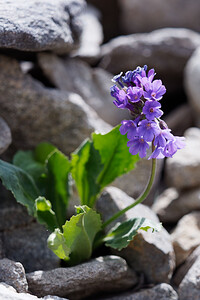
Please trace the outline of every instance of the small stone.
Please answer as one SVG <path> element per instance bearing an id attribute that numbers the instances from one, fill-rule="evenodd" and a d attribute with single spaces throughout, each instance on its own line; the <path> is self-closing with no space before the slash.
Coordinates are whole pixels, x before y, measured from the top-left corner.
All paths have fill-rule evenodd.
<path id="1" fill-rule="evenodd" d="M 27 292 L 28 290 L 28 284 L 27 282 L 24 268 L 22 264 L 18 262 L 15 262 L 6 258 L 0 260 L 0 281 L 4 282 L 9 285 L 13 286 L 18 293 Z"/>
<path id="2" fill-rule="evenodd" d="M 126 259 L 127 263 L 136 271 L 144 274 L 149 283 L 169 282 L 175 266 L 175 258 L 170 236 L 164 228 L 159 232 L 152 233 L 150 229 L 148 232 L 142 230 L 135 236 L 133 240 L 128 246 L 128 247 L 119 251 L 110 248 L 113 253 Z M 122 191 L 114 187 L 106 188 L 97 202 L 97 209 L 101 214 L 103 221 L 105 221 L 111 217 L 115 213 L 133 203 L 134 199 L 130 197 Z M 159 223 L 159 220 L 153 211 L 148 207 L 142 204 L 139 204 L 125 213 L 124 215 L 118 218 L 117 222 L 122 222 L 131 218 L 138 217 L 145 217 L 155 222 Z M 114 222 L 106 228 L 107 232 L 114 224 Z"/>
<path id="3" fill-rule="evenodd" d="M 83 299 L 84 297 L 97 294 L 101 292 L 109 292 L 125 290 L 134 286 L 137 282 L 137 278 L 135 272 L 130 270 L 124 259 L 116 256 L 106 256 L 104 257 L 100 257 L 76 266 L 68 268 L 59 268 L 48 271 L 37 271 L 27 274 L 27 278 L 29 286 L 29 290 L 36 295 L 40 297 L 49 294 L 56 295 L 62 297 L 68 297 L 71 299 Z"/>
<path id="4" fill-rule="evenodd" d="M 1 154 L 6 151 L 6 150 L 11 143 L 12 141 L 11 133 L 10 129 L 5 121 L 0 117 L 0 133 L 1 131 L 0 138 L 0 154 Z"/>
<path id="5" fill-rule="evenodd" d="M 189 270 L 187 274 L 186 274 L 179 287 L 178 294 L 179 292 L 179 299 L 182 300 L 188 300 L 190 299 L 195 300 L 199 300 L 200 298 L 200 257 L 198 257 L 194 264 L 192 266 Z"/>
<path id="6" fill-rule="evenodd" d="M 176 265 L 178 266 L 186 260 L 188 256 L 192 253 L 192 251 L 200 245 L 200 212 L 193 212 L 189 214 L 188 214 L 181 218 L 171 235 L 172 240 L 176 257 Z"/>

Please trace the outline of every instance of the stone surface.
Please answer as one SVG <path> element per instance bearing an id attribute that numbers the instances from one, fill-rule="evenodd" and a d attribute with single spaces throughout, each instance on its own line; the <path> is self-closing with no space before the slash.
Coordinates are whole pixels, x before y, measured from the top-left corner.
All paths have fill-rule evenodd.
<path id="1" fill-rule="evenodd" d="M 176 257 L 176 265 L 178 266 L 186 260 L 188 256 L 192 253 L 192 251 L 200 245 L 200 212 L 193 212 L 191 213 L 186 215 L 182 218 L 181 218 L 176 227 L 173 231 L 171 235 L 172 240 Z"/>
<path id="2" fill-rule="evenodd" d="M 178 289 L 179 295 L 179 299 L 182 300 L 186 300 L 190 299 L 195 300 L 199 300 L 200 298 L 200 258 L 199 256 L 188 272 L 185 276 L 179 287 L 179 291 Z"/>
<path id="3" fill-rule="evenodd" d="M 200 157 L 199 153 L 200 141 L 200 128 L 191 128 L 186 130 L 185 134 L 186 140 L 186 147 L 177 152 L 172 158 L 167 158 L 166 162 L 165 175 L 165 179 L 168 185 L 169 186 L 173 186 L 179 189 L 184 189 L 189 188 L 196 187 L 200 186 Z"/>
<path id="4" fill-rule="evenodd" d="M 129 33 L 138 32 L 148 32 L 158 28 L 167 27 L 178 27 L 189 28 L 199 32 L 200 31 L 199 16 L 200 10 L 198 1 L 194 0 L 190 1 L 191 2 L 180 0 L 170 0 L 163 2 L 158 1 L 160 0 L 152 0 L 150 6 L 148 0 L 118 0 L 121 8 L 121 24 L 123 32 Z"/>
<path id="5" fill-rule="evenodd" d="M 200 36 L 198 33 L 185 29 L 165 28 L 148 33 L 140 34 L 136 34 L 125 36 L 121 36 L 114 39 L 102 46 L 102 53 L 101 55 L 102 59 L 99 66 L 114 74 L 118 74 L 122 71 L 126 71 L 131 69 L 135 69 L 138 65 L 142 66 L 146 63 L 150 67 L 155 68 L 156 72 L 166 86 L 168 90 L 175 91 L 182 89 L 183 73 L 184 66 L 194 51 L 200 44 Z"/>
<path id="6" fill-rule="evenodd" d="M 0 3 L 1 18 L 0 23 L 0 48 L 11 48 L 26 51 L 36 51 L 51 50 L 61 54 L 68 53 L 78 46 L 82 28 L 80 20 L 80 15 L 85 5 L 84 0 L 57 0 L 56 2 L 53 0 L 42 0 L 44 1 L 31 0 L 27 2 L 22 0 L 15 1 L 13 0 L 1 0 Z"/>
<path id="7" fill-rule="evenodd" d="M 112 80 L 113 75 L 100 68 L 96 68 L 92 69 L 88 64 L 78 59 L 63 59 L 59 58 L 54 55 L 44 53 L 46 54 L 39 54 L 38 57 L 39 64 L 43 71 L 46 77 L 58 88 L 62 90 L 70 92 L 79 94 L 85 101 L 89 105 L 97 112 L 100 117 L 110 124 L 116 125 L 124 119 L 130 117 L 128 112 L 124 110 L 117 109 L 113 102 L 113 98 L 110 94 L 110 88 L 112 85 L 111 78 Z"/>
<path id="8" fill-rule="evenodd" d="M 106 256 L 104 257 L 99 257 L 88 262 L 69 268 L 59 268 L 49 271 L 38 271 L 27 274 L 27 278 L 30 291 L 39 296 L 43 296 L 49 294 L 56 295 L 62 297 L 68 297 L 71 299 L 82 299 L 87 296 L 97 294 L 101 292 L 123 290 L 127 289 L 133 286 L 137 283 L 137 278 L 135 273 L 129 269 L 126 263 L 122 258 L 115 256 Z"/>
<path id="9" fill-rule="evenodd" d="M 176 188 L 167 188 L 163 193 L 159 195 L 152 207 L 153 211 L 158 215 L 159 219 L 163 222 L 176 222 L 182 217 L 186 214 L 187 214 L 195 210 L 200 210 L 200 188 L 196 188 L 187 190 L 180 193 Z"/>
<path id="10" fill-rule="evenodd" d="M 154 283 L 169 282 L 175 265 L 174 257 L 174 253 L 170 237 L 166 230 L 163 228 L 160 232 L 152 233 L 150 229 L 148 232 L 142 231 L 137 235 L 127 248 L 118 251 L 111 249 L 114 253 L 126 259 L 127 263 L 136 271 L 144 274 L 148 282 Z M 107 187 L 97 202 L 97 209 L 101 214 L 103 221 L 107 220 L 115 213 L 133 203 L 134 199 L 130 197 L 122 191 L 114 187 Z M 154 212 L 147 206 L 140 204 L 135 207 L 126 212 L 126 213 L 117 220 L 121 222 L 134 217 L 145 217 L 151 220 L 160 223 Z M 113 223 L 108 226 L 107 230 L 115 224 Z"/>
<path id="11" fill-rule="evenodd" d="M 97 114 L 83 101 L 81 97 L 75 94 L 63 92 L 53 89 L 46 88 L 39 82 L 28 75 L 23 74 L 16 60 L 1 55 L 0 60 L 0 66 L 1 70 L 0 77 L 0 94 L 1 92 L 0 107 L 1 115 L 4 117 L 11 129 L 13 136 L 13 142 L 12 146 L 16 149 L 29 149 L 36 146 L 39 142 L 46 141 L 50 142 L 67 154 L 75 149 L 92 132 L 96 130 L 102 132 L 110 131 L 111 127 L 97 116 Z"/>
<path id="12" fill-rule="evenodd" d="M 11 133 L 10 129 L 5 121 L 0 117 L 0 133 L 1 131 L 0 140 L 0 154 L 1 154 L 6 151 L 6 150 L 11 143 L 12 141 Z"/>
<path id="13" fill-rule="evenodd" d="M 198 47 L 189 60 L 186 65 L 184 75 L 185 73 L 184 82 L 185 90 L 194 115 L 197 126 L 200 126 L 200 101 L 199 97 L 200 89 L 199 85 L 200 75 L 199 67 L 200 69 L 200 47 Z"/>
<path id="14" fill-rule="evenodd" d="M 47 248 L 47 239 L 49 235 L 48 231 L 41 225 L 36 223 L 32 223 L 25 227 L 19 227 L 12 230 L 8 230 L 3 232 L 3 245 L 6 257 L 12 260 L 17 261 L 22 263 L 26 271 L 27 272 L 31 272 L 37 270 L 43 269 L 44 270 L 48 270 L 54 268 L 59 267 L 60 263 L 59 259 L 51 250 Z"/>
<path id="15" fill-rule="evenodd" d="M 12 261 L 6 258 L 0 260 L 0 282 L 4 282 L 9 285 L 13 286 L 18 293 L 23 293 L 28 291 L 28 284 L 26 278 L 25 271 L 23 266 L 21 263 Z"/>
<path id="16" fill-rule="evenodd" d="M 178 300 L 178 296 L 175 290 L 169 285 L 165 283 L 161 283 L 161 284 L 154 286 L 153 288 L 143 289 L 140 291 L 135 293 L 131 292 L 129 292 L 121 294 L 114 296 L 107 297 L 101 298 L 96 299 L 98 300 L 149 300 L 147 299 L 156 300 Z"/>

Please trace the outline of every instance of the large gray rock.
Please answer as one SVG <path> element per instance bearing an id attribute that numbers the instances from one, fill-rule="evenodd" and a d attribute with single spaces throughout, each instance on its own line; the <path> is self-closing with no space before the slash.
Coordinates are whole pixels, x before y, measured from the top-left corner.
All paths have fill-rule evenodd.
<path id="1" fill-rule="evenodd" d="M 150 4 L 148 0 L 118 0 L 121 8 L 121 22 L 122 30 L 127 33 L 142 32 L 148 32 L 158 28 L 167 27 L 179 27 L 188 28 L 192 29 L 196 31 L 200 31 L 199 16 L 200 10 L 199 6 L 199 2 L 195 0 L 188 1 L 178 0 L 169 0 L 164 2 L 157 0 L 151 0 Z"/>
<path id="2" fill-rule="evenodd" d="M 125 118 L 130 118 L 129 113 L 125 110 L 117 109 L 113 102 L 114 98 L 110 94 L 110 87 L 113 85 L 111 81 L 113 75 L 100 68 L 96 68 L 92 69 L 88 64 L 78 59 L 62 59 L 52 54 L 48 54 L 39 54 L 38 57 L 39 64 L 43 71 L 46 77 L 58 88 L 62 90 L 70 92 L 79 94 L 85 101 L 85 102 L 95 110 L 101 118 L 110 124 L 116 125 Z"/>
<path id="3" fill-rule="evenodd" d="M 200 275 L 200 258 L 199 256 L 188 272 L 185 276 L 180 285 L 179 288 L 178 293 L 179 291 L 179 299 L 182 300 L 186 300 L 190 299 L 195 300 L 199 300 L 200 298 L 200 279 L 199 281 Z"/>
<path id="4" fill-rule="evenodd" d="M 185 134 L 186 140 L 186 147 L 180 150 L 171 158 L 167 158 L 166 163 L 165 174 L 165 178 L 168 186 L 173 186 L 179 189 L 183 189 L 197 187 L 200 185 L 200 157 L 199 153 L 200 143 L 200 128 L 191 128 L 186 130 Z"/>
<path id="5" fill-rule="evenodd" d="M 27 282 L 24 268 L 22 264 L 18 262 L 15 262 L 6 258 L 0 260 L 0 282 L 5 282 L 5 283 L 14 287 L 18 293 L 23 293 L 28 291 L 28 284 Z"/>
<path id="6" fill-rule="evenodd" d="M 60 260 L 51 250 L 47 248 L 47 239 L 49 234 L 47 230 L 43 226 L 36 223 L 32 223 L 23 227 L 19 227 L 12 230 L 8 230 L 3 232 L 3 247 L 5 252 L 5 256 L 10 259 L 16 261 L 21 262 L 25 268 L 26 272 L 30 272 L 41 269 L 46 270 L 52 269 L 60 266 Z"/>
<path id="7" fill-rule="evenodd" d="M 185 74 L 184 82 L 185 86 L 186 94 L 192 109 L 193 115 L 195 119 L 197 126 L 200 126 L 200 98 L 199 100 L 200 86 L 199 84 L 200 80 L 200 46 L 192 55 L 188 62 L 187 63 L 184 74 Z"/>
<path id="8" fill-rule="evenodd" d="M 61 54 L 68 53 L 78 46 L 82 28 L 80 20 L 80 15 L 85 5 L 84 0 L 57 0 L 56 2 L 53 0 L 44 0 L 40 1 L 32 0 L 28 1 L 18 0 L 17 2 L 13 0 L 0 0 L 0 7 L 1 16 L 0 23 L 0 48 L 11 48 L 26 51 L 36 51 L 51 50 Z"/>
<path id="9" fill-rule="evenodd" d="M 11 144 L 12 140 L 11 133 L 10 129 L 5 121 L 0 117 L 0 133 L 1 131 L 0 140 L 0 154 L 2 154 L 8 147 Z"/>
<path id="10" fill-rule="evenodd" d="M 23 74 L 17 61 L 1 55 L 0 60 L 0 91 L 1 95 L 0 102 L 0 106 L 1 114 L 7 122 L 11 129 L 13 136 L 13 146 L 18 149 L 29 149 L 36 146 L 39 142 L 46 141 L 50 142 L 59 147 L 61 151 L 68 153 L 74 150 L 92 132 L 96 130 L 102 132 L 108 131 L 111 127 L 98 117 L 96 113 L 83 101 L 81 97 L 75 94 L 63 92 L 53 89 L 46 88 L 40 83 L 28 75 Z"/>
<path id="11" fill-rule="evenodd" d="M 122 258 L 115 256 L 107 256 L 103 257 L 99 257 L 88 262 L 69 268 L 59 268 L 49 271 L 38 271 L 27 274 L 27 278 L 30 291 L 39 296 L 43 296 L 48 294 L 57 295 L 61 297 L 68 297 L 71 299 L 82 299 L 87 296 L 97 294 L 101 292 L 125 290 L 133 286 L 137 283 L 137 278 L 135 273 L 129 269 L 126 263 Z"/>
<path id="12" fill-rule="evenodd" d="M 183 74 L 183 70 L 186 63 L 194 51 L 200 44 L 200 36 L 198 33 L 185 29 L 165 28 L 148 33 L 140 34 L 136 34 L 125 36 L 121 36 L 114 39 L 102 46 L 102 59 L 99 66 L 116 75 L 122 71 L 124 71 L 135 69 L 138 65 L 142 66 L 146 64 L 150 67 L 155 68 L 156 72 L 168 89 L 172 91 L 177 91 L 182 88 Z"/>
<path id="13" fill-rule="evenodd" d="M 152 233 L 150 229 L 148 232 L 141 230 L 130 243 L 127 248 L 118 251 L 111 249 L 112 252 L 126 259 L 129 265 L 136 271 L 144 274 L 148 282 L 154 283 L 169 282 L 170 279 L 175 266 L 174 253 L 170 237 L 166 230 L 164 228 L 159 232 Z M 101 214 L 103 221 L 108 219 L 114 214 L 134 202 L 134 199 L 130 197 L 122 191 L 114 187 L 107 187 L 97 202 L 97 209 Z M 140 204 L 125 213 L 124 215 L 120 217 L 117 221 L 122 222 L 131 218 L 138 217 L 144 217 L 158 223 L 160 222 L 154 212 L 147 206 Z M 106 230 L 108 230 L 114 225 L 113 221 Z"/>

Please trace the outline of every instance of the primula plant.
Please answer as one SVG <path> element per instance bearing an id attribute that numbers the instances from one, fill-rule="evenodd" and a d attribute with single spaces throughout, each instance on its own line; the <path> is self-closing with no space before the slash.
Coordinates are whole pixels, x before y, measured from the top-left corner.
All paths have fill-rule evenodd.
<path id="1" fill-rule="evenodd" d="M 111 87 L 111 95 L 115 98 L 114 103 L 119 109 L 129 109 L 131 119 L 122 121 L 122 123 L 106 134 L 93 133 L 90 139 L 85 140 L 75 152 L 68 158 L 55 147 L 48 143 L 41 143 L 32 151 L 18 151 L 14 157 L 12 164 L 0 160 L 0 177 L 6 188 L 12 192 L 18 202 L 26 206 L 29 213 L 35 217 L 40 223 L 44 224 L 51 233 L 48 239 L 48 246 L 56 255 L 70 265 L 78 264 L 90 258 L 94 250 L 102 244 L 120 250 L 126 247 L 139 230 L 146 230 L 150 229 L 157 231 L 161 228 L 161 224 L 155 224 L 150 220 L 141 217 L 130 219 L 122 223 L 118 223 L 105 234 L 105 228 L 127 211 L 143 201 L 149 193 L 155 176 L 156 160 L 166 157 L 171 157 L 180 149 L 184 147 L 184 137 L 174 137 L 161 117 L 162 113 L 160 101 L 166 90 L 161 80 L 154 80 L 155 73 L 153 68 L 147 74 L 147 66 L 139 67 L 135 70 L 126 72 L 124 77 L 122 73 L 113 78 L 115 85 Z M 102 190 L 116 178 L 132 170 L 139 159 L 146 157 L 151 144 L 152 151 L 148 159 L 152 159 L 152 166 L 150 178 L 144 191 L 132 204 L 117 213 L 103 223 L 100 215 L 95 209 L 95 203 Z M 68 203 L 69 205 L 72 182 L 76 186 L 80 199 L 80 206 L 75 207 L 75 215 L 66 221 Z"/>

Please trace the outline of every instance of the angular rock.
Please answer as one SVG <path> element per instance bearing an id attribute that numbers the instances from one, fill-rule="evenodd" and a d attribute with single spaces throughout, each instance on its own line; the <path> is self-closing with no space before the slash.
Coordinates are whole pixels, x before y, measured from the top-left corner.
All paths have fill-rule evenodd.
<path id="1" fill-rule="evenodd" d="M 13 136 L 13 147 L 16 149 L 29 149 L 36 146 L 40 142 L 48 141 L 57 146 L 62 152 L 69 153 L 79 146 L 82 141 L 92 132 L 96 130 L 104 133 L 112 128 L 98 117 L 96 113 L 81 99 L 81 97 L 75 94 L 63 92 L 53 89 L 45 88 L 42 84 L 35 80 L 29 75 L 23 74 L 17 61 L 1 55 L 0 60 L 0 66 L 1 70 L 0 77 L 0 91 L 1 95 L 0 104 L 1 115 L 4 117 L 11 129 Z"/>
<path id="2" fill-rule="evenodd" d="M 5 121 L 0 117 L 0 133 L 1 131 L 0 140 L 0 154 L 2 154 L 8 147 L 11 144 L 12 140 L 11 133 L 10 129 Z"/>
<path id="3" fill-rule="evenodd" d="M 200 157 L 199 153 L 200 143 L 200 128 L 191 128 L 186 130 L 185 134 L 186 140 L 186 147 L 177 152 L 172 158 L 167 158 L 166 163 L 165 174 L 165 178 L 168 186 L 173 186 L 179 189 L 183 189 L 197 187 L 200 185 Z"/>
<path id="4" fill-rule="evenodd" d="M 80 15 L 85 6 L 85 2 L 82 0 L 57 0 L 56 2 L 53 0 L 45 0 L 41 1 L 31 0 L 27 2 L 22 0 L 15 1 L 13 0 L 1 0 L 0 3 L 1 18 L 0 23 L 0 48 L 11 48 L 26 51 L 37 51 L 50 50 L 62 54 L 68 53 L 78 47 L 82 28 L 80 20 Z"/>
<path id="5" fill-rule="evenodd" d="M 43 226 L 36 223 L 32 223 L 27 226 L 23 227 L 16 228 L 12 230 L 8 230 L 3 232 L 3 240 L 5 255 L 8 258 L 15 261 L 21 262 L 25 268 L 26 272 L 30 272 L 41 269 L 46 270 L 52 269 L 57 267 L 61 264 L 59 259 L 51 250 L 47 248 L 47 239 L 49 234 L 47 230 Z"/>
<path id="6" fill-rule="evenodd" d="M 22 264 L 18 262 L 15 262 L 6 258 L 0 260 L 0 282 L 5 282 L 5 283 L 14 287 L 18 293 L 24 293 L 28 291 L 28 284 L 27 282 L 24 268 Z"/>
<path id="7" fill-rule="evenodd" d="M 199 246 L 200 246 L 200 212 L 193 212 L 191 213 L 186 215 L 182 218 L 181 218 L 176 227 L 173 231 L 171 235 L 172 240 L 176 257 L 176 265 L 178 266 L 186 260 L 188 256 L 192 253 L 193 250 Z"/>
<path id="8" fill-rule="evenodd" d="M 128 246 L 128 247 L 119 251 L 111 249 L 112 252 L 126 259 L 127 263 L 136 271 L 144 274 L 148 282 L 152 283 L 169 282 L 175 265 L 174 257 L 174 253 L 170 237 L 166 230 L 164 228 L 159 232 L 153 233 L 150 231 L 146 232 L 141 230 L 141 231 Z M 133 203 L 134 199 L 115 187 L 107 187 L 97 202 L 97 209 L 101 214 L 103 221 L 105 221 L 111 217 L 115 213 Z M 134 217 L 145 217 L 151 220 L 160 223 L 154 212 L 147 206 L 140 204 L 135 207 L 126 212 L 126 213 L 116 220 L 121 222 Z M 113 221 L 106 230 L 108 230 L 114 225 Z"/>
<path id="9" fill-rule="evenodd" d="M 200 279 L 199 281 L 200 275 L 200 258 L 199 256 L 188 272 L 185 276 L 180 285 L 179 288 L 178 293 L 179 291 L 179 299 L 182 300 L 186 300 L 190 299 L 194 300 L 198 300 L 200 295 Z"/>
<path id="10" fill-rule="evenodd" d="M 69 268 L 59 268 L 49 271 L 37 271 L 27 274 L 27 278 L 30 291 L 39 296 L 43 296 L 48 294 L 57 295 L 61 297 L 68 297 L 71 299 L 82 299 L 87 296 L 94 295 L 99 293 L 108 291 L 110 292 L 124 290 L 134 286 L 137 282 L 137 278 L 135 273 L 129 269 L 126 263 L 122 258 L 115 256 L 107 256 L 103 257 L 99 257 L 88 262 Z"/>
<path id="11" fill-rule="evenodd" d="M 121 25 L 123 32 L 129 33 L 138 32 L 148 32 L 158 28 L 167 27 L 178 27 L 189 28 L 199 32 L 200 31 L 199 16 L 199 6 L 197 1 L 193 0 L 189 2 L 180 0 L 168 1 L 161 3 L 160 1 L 154 0 L 151 1 L 151 6 L 149 7 L 149 0 L 118 0 L 121 8 Z"/>
<path id="12" fill-rule="evenodd" d="M 131 292 L 129 292 L 121 294 L 114 296 L 106 297 L 102 298 L 98 298 L 98 300 L 145 300 L 149 299 L 154 300 L 178 300 L 178 296 L 176 292 L 170 285 L 165 283 L 161 283 L 161 284 L 154 286 L 153 288 L 143 289 L 140 291 L 135 293 Z"/>
<path id="13" fill-rule="evenodd" d="M 156 72 L 170 91 L 177 91 L 182 88 L 183 74 L 183 70 L 186 63 L 194 51 L 200 44 L 200 35 L 197 33 L 187 29 L 164 28 L 164 29 L 156 30 L 150 33 L 127 35 L 129 36 L 121 36 L 114 39 L 102 46 L 102 59 L 99 66 L 114 74 L 118 74 L 122 71 L 126 71 L 131 69 L 135 69 L 138 65 L 142 66 L 146 64 L 150 67 L 155 68 Z"/>
<path id="14" fill-rule="evenodd" d="M 199 126 L 200 124 L 200 101 L 199 97 L 200 89 L 199 85 L 200 71 L 199 72 L 200 64 L 200 47 L 196 49 L 196 50 L 188 61 L 185 68 L 184 75 L 184 83 L 186 94 L 192 109 L 192 112 L 196 122 L 196 125 Z"/>
<path id="15" fill-rule="evenodd" d="M 70 92 L 79 94 L 85 101 L 85 102 L 95 110 L 101 118 L 110 124 L 116 125 L 124 119 L 130 117 L 128 112 L 124 110 L 117 109 L 113 102 L 113 98 L 110 94 L 110 88 L 112 85 L 111 78 L 112 80 L 113 75 L 100 68 L 95 68 L 93 69 L 87 64 L 78 59 L 62 59 L 52 54 L 39 54 L 38 57 L 39 64 L 43 71 L 46 77 L 58 88 L 62 90 Z"/>
<path id="16" fill-rule="evenodd" d="M 173 222 L 171 223 L 176 222 L 182 217 L 186 214 L 187 214 L 195 210 L 200 210 L 200 188 L 196 188 L 189 190 L 184 191 L 180 193 L 176 188 L 167 188 L 163 193 L 159 195 L 152 207 L 153 211 L 158 215 L 159 219 L 163 222 L 169 222 L 167 223 Z"/>

